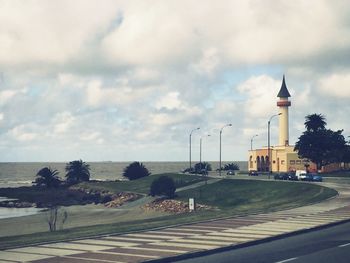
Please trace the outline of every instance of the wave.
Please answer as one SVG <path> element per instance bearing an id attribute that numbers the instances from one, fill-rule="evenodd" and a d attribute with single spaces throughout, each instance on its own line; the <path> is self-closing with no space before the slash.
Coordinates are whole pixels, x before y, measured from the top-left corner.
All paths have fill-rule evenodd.
<path id="1" fill-rule="evenodd" d="M 30 186 L 32 185 L 32 181 L 26 180 L 11 181 L 5 180 L 0 180 L 0 188 L 13 187 L 26 186 Z"/>

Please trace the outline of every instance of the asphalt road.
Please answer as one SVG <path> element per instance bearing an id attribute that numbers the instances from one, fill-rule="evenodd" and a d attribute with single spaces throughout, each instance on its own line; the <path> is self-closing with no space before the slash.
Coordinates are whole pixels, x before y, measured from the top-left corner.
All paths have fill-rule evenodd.
<path id="1" fill-rule="evenodd" d="M 315 231 L 265 243 L 260 244 L 248 247 L 219 253 L 207 256 L 184 260 L 176 262 L 181 263 L 207 263 L 211 262 L 218 263 L 264 263 L 282 263 L 286 262 L 295 263 L 330 263 L 334 262 L 339 263 L 350 263 L 350 223 L 343 224 L 331 227 L 321 230 Z"/>

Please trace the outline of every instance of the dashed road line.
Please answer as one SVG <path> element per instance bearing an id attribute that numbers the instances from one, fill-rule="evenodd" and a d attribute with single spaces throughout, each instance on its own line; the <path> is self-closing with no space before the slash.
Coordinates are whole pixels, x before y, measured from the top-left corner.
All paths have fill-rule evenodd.
<path id="1" fill-rule="evenodd" d="M 274 263 L 283 263 L 292 261 L 297 259 L 297 257 L 293 257 L 295 258 L 291 258 L 284 260 L 276 262 Z"/>

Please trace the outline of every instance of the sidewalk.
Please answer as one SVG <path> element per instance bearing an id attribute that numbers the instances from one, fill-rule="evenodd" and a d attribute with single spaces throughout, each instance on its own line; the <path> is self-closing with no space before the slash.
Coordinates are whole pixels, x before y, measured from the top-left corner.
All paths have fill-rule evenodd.
<path id="1" fill-rule="evenodd" d="M 340 193 L 337 197 L 312 205 L 278 212 L 240 217 L 233 217 L 229 219 L 216 220 L 205 222 L 136 233 L 120 235 L 112 235 L 99 238 L 56 243 L 0 251 L 0 262 L 43 262 L 48 263 L 65 262 L 80 263 L 103 262 L 129 262 L 160 261 L 165 262 L 173 257 L 195 253 L 204 253 L 210 250 L 238 246 L 276 237 L 280 235 L 286 235 L 298 231 L 316 228 L 350 219 L 350 188 L 343 184 L 329 183 L 322 184 L 335 189 Z"/>

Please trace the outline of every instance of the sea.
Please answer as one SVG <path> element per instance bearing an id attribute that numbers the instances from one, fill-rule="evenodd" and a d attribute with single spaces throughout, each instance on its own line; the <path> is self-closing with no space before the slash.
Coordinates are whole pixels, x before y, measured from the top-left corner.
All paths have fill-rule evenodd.
<path id="1" fill-rule="evenodd" d="M 31 186 L 39 170 L 45 167 L 49 167 L 55 169 L 59 172 L 58 176 L 64 180 L 65 176 L 65 167 L 67 163 L 63 162 L 13 162 L 1 163 L 0 161 L 0 188 L 9 187 Z M 122 176 L 124 168 L 132 162 L 86 162 L 90 167 L 90 180 L 99 180 L 103 181 L 108 180 L 122 180 L 124 176 Z M 189 166 L 189 162 L 142 162 L 149 171 L 153 174 L 180 172 Z M 0 219 L 5 218 L 35 214 L 41 210 L 34 208 L 6 208 L 0 207 Z M 240 168 L 240 170 L 247 170 L 247 161 L 236 161 Z M 209 162 L 214 170 L 219 167 L 219 162 Z M 6 197 L 0 197 L 0 201 L 6 199 Z M 230 162 L 222 162 L 223 165 Z M 195 161 L 191 163 L 194 165 Z"/>

